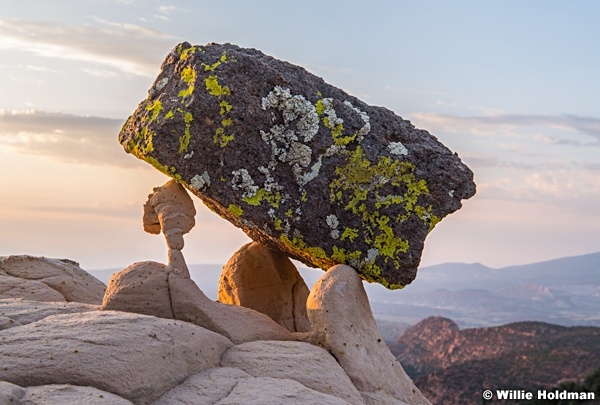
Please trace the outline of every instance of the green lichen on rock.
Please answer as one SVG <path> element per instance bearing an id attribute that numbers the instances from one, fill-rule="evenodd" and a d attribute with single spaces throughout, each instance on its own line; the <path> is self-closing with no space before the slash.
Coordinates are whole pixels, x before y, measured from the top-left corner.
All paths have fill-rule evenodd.
<path id="1" fill-rule="evenodd" d="M 367 281 L 376 281 L 390 288 L 398 288 L 410 282 L 415 276 L 425 237 L 443 217 L 459 208 L 461 199 L 470 197 L 474 192 L 471 172 L 451 152 L 425 131 L 419 130 L 384 108 L 369 106 L 298 67 L 271 58 L 255 50 L 215 44 L 195 46 L 186 43 L 178 46 L 168 56 L 146 100 L 124 126 L 120 138 L 127 151 L 146 161 L 164 173 L 177 178 L 213 210 L 244 230 L 251 238 L 270 245 L 307 264 L 325 269 L 339 263 L 352 265 Z"/>
<path id="2" fill-rule="evenodd" d="M 181 74 L 181 79 L 189 86 L 185 89 L 181 90 L 177 95 L 184 98 L 189 96 L 193 93 L 195 86 L 196 76 L 196 72 L 192 67 L 188 66 L 189 67 L 184 68 Z"/>
<path id="3" fill-rule="evenodd" d="M 243 210 L 240 206 L 232 204 L 230 204 L 227 209 L 228 211 L 234 215 L 239 218 L 240 217 L 243 215 Z"/>
<path id="4" fill-rule="evenodd" d="M 189 144 L 191 136 L 190 129 L 193 118 L 192 114 L 188 112 L 187 111 L 184 115 L 184 119 L 185 125 L 184 133 L 180 138 L 180 143 L 179 152 L 182 153 L 187 151 L 188 149 Z"/>
<path id="5" fill-rule="evenodd" d="M 158 117 L 163 108 L 160 100 L 156 100 L 145 108 L 149 111 L 152 111 L 152 116 L 150 117 L 150 121 L 152 121 Z"/>

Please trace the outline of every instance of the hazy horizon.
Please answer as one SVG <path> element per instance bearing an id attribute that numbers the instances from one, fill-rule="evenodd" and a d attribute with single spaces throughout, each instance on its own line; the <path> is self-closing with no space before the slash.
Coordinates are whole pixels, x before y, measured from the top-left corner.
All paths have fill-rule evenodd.
<path id="1" fill-rule="evenodd" d="M 450 262 L 481 263 L 493 269 L 600 251 L 600 75 L 600 49 L 595 43 L 600 34 L 600 2 L 476 2 L 344 1 L 254 2 L 95 0 L 69 1 L 11 0 L 0 3 L 0 208 L 0 255 L 22 254 L 73 259 L 85 269 L 120 268 L 137 261 L 166 261 L 164 237 L 142 232 L 142 206 L 153 187 L 164 184 L 169 178 L 124 151 L 116 139 L 121 126 L 147 94 L 166 54 L 179 43 L 227 42 L 260 50 L 269 55 L 299 65 L 371 105 L 383 106 L 428 131 L 457 154 L 474 172 L 478 193 L 457 212 L 444 219 L 427 238 L 421 267 Z M 196 197 L 196 226 L 186 238 L 185 257 L 189 263 L 225 263 L 238 248 L 250 240 L 244 233 L 205 208 Z"/>
<path id="2" fill-rule="evenodd" d="M 564 259 L 600 254 L 600 250 L 578 255 L 573 255 L 551 258 L 539 261 L 535 261 L 523 263 L 511 264 L 504 266 L 496 267 L 488 266 L 484 263 L 476 262 L 445 262 L 426 265 L 420 265 L 419 269 L 438 266 L 458 264 L 459 265 L 481 265 L 491 270 L 500 270 L 506 268 L 539 264 Z M 134 263 L 127 263 L 126 265 L 120 266 L 101 268 L 87 268 L 83 270 L 94 272 L 122 269 Z M 297 268 L 301 267 L 305 269 L 324 272 L 324 270 L 316 267 L 310 267 L 303 263 L 295 260 L 291 260 Z M 201 263 L 199 262 L 185 263 L 189 266 L 224 266 L 227 261 L 220 263 Z M 166 255 L 165 258 L 162 262 L 167 263 Z"/>

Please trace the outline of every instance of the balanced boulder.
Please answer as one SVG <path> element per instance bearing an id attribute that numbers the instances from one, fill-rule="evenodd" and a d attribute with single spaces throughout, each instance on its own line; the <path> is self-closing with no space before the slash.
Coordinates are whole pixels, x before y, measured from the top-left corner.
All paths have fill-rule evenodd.
<path id="1" fill-rule="evenodd" d="M 182 43 L 168 55 L 147 97 L 123 126 L 119 139 L 126 150 L 182 183 L 211 209 L 243 230 L 254 240 L 272 246 L 309 265 L 326 269 L 339 263 L 352 265 L 365 280 L 378 282 L 389 288 L 401 288 L 415 278 L 426 236 L 441 219 L 461 207 L 461 201 L 476 193 L 472 173 L 457 156 L 426 131 L 417 129 L 388 109 L 370 106 L 299 67 L 275 59 L 253 49 L 244 49 L 230 44 L 198 46 Z"/>

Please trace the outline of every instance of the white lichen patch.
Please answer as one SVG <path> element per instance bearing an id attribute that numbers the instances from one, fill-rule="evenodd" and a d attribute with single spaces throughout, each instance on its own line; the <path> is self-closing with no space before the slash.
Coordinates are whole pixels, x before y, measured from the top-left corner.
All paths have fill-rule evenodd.
<path id="1" fill-rule="evenodd" d="M 309 181 L 315 178 L 321 166 L 320 160 L 306 172 L 312 161 L 312 149 L 308 144 L 318 132 L 319 126 L 319 117 L 314 106 L 301 95 L 292 95 L 289 89 L 276 86 L 267 96 L 262 99 L 261 107 L 265 110 L 271 108 L 282 112 L 283 124 L 274 125 L 267 131 L 260 130 L 261 139 L 271 146 L 271 158 L 266 168 L 270 171 L 274 171 L 279 161 L 291 166 L 297 182 L 301 189 Z M 271 186 L 277 185 L 273 180 Z M 295 122 L 295 128 L 291 126 Z"/>
<path id="2" fill-rule="evenodd" d="M 326 224 L 327 224 L 329 228 L 331 228 L 330 234 L 333 239 L 339 239 L 340 235 L 340 233 L 338 229 L 339 225 L 339 221 L 336 215 L 331 214 L 326 217 Z"/>
<path id="3" fill-rule="evenodd" d="M 302 220 L 302 207 L 309 197 L 305 189 L 307 184 L 318 177 L 325 158 L 348 153 L 349 143 L 360 144 L 365 136 L 371 131 L 370 117 L 367 113 L 352 105 L 351 101 L 344 101 L 344 106 L 350 109 L 360 117 L 364 124 L 360 129 L 351 131 L 344 127 L 344 121 L 336 112 L 334 98 L 320 98 L 314 105 L 303 96 L 292 94 L 289 88 L 275 87 L 261 101 L 261 108 L 270 113 L 271 127 L 259 131 L 262 141 L 268 145 L 271 153 L 268 162 L 264 162 L 258 168 L 258 174 L 253 180 L 246 169 L 240 169 L 233 172 L 232 188 L 244 191 L 244 197 L 251 197 L 260 192 L 260 201 L 275 201 L 273 194 L 277 194 L 277 206 L 273 205 L 268 214 L 271 223 L 269 229 L 281 232 L 291 240 L 301 239 L 302 235 L 292 225 Z M 276 181 L 278 164 L 289 164 L 298 186 L 297 198 L 293 199 Z M 319 131 L 320 123 L 330 130 L 333 143 L 319 153 L 312 148 L 312 141 Z M 325 220 L 331 238 L 339 239 L 342 234 L 338 218 L 334 215 L 328 215 Z M 371 249 L 365 258 L 355 260 L 358 268 L 362 267 L 367 263 L 373 263 L 378 255 L 378 249 Z M 369 187 L 375 187 L 390 181 L 384 176 L 377 176 Z M 279 207 L 287 201 L 292 201 L 293 207 Z M 352 114 L 347 108 L 342 108 L 344 114 Z"/>
<path id="4" fill-rule="evenodd" d="M 448 193 L 448 194 L 452 199 L 454 196 L 455 190 L 450 190 Z"/>
<path id="5" fill-rule="evenodd" d="M 326 223 L 329 227 L 333 229 L 337 229 L 339 225 L 339 221 L 336 215 L 331 214 L 326 217 Z"/>
<path id="6" fill-rule="evenodd" d="M 302 187 L 312 180 L 318 176 L 320 169 L 322 165 L 322 156 L 319 156 L 318 160 L 314 163 L 309 172 L 304 173 L 299 177 L 297 177 L 298 184 Z"/>
<path id="7" fill-rule="evenodd" d="M 277 85 L 267 96 L 262 99 L 262 105 L 263 110 L 270 108 L 276 109 L 282 112 L 283 119 L 286 126 L 296 119 L 300 118 L 296 125 L 296 129 L 299 135 L 305 142 L 309 142 L 317 134 L 319 126 L 319 118 L 313 105 L 301 95 L 292 95 L 289 89 L 285 89 Z"/>
<path id="8" fill-rule="evenodd" d="M 194 151 L 192 151 L 184 155 L 184 159 L 189 159 L 193 157 L 194 153 Z"/>
<path id="9" fill-rule="evenodd" d="M 336 111 L 333 107 L 333 98 L 323 98 L 321 101 L 324 108 L 323 114 L 326 116 L 327 122 L 327 127 L 332 128 L 338 125 L 343 124 L 343 119 L 337 117 Z"/>
<path id="10" fill-rule="evenodd" d="M 286 157 L 285 161 L 291 164 L 297 164 L 303 167 L 306 167 L 310 164 L 312 156 L 312 150 L 309 146 L 302 143 L 296 142 L 292 142 L 292 143 Z"/>
<path id="11" fill-rule="evenodd" d="M 376 248 L 372 248 L 367 251 L 366 263 L 371 263 L 375 261 L 379 253 L 378 249 Z"/>
<path id="12" fill-rule="evenodd" d="M 232 189 L 237 190 L 243 191 L 242 198 L 250 198 L 256 195 L 259 189 L 259 187 L 254 184 L 254 181 L 250 175 L 247 169 L 243 168 L 242 169 L 236 170 L 231 173 L 233 177 L 231 181 L 231 185 Z"/>
<path id="13" fill-rule="evenodd" d="M 211 182 L 209 174 L 205 171 L 200 175 L 196 175 L 192 178 L 190 182 L 190 186 L 196 190 L 201 191 L 205 189 L 210 186 Z"/>
<path id="14" fill-rule="evenodd" d="M 365 124 L 359 129 L 357 139 L 359 142 L 371 131 L 370 119 L 369 115 L 365 112 L 356 107 L 353 106 L 351 102 L 346 100 L 343 104 L 354 110 L 361 118 Z"/>
<path id="15" fill-rule="evenodd" d="M 165 87 L 169 80 L 169 78 L 165 77 L 156 83 L 154 87 L 155 91 L 160 91 Z"/>
<path id="16" fill-rule="evenodd" d="M 267 167 L 261 166 L 257 170 L 266 177 L 264 181 L 263 186 L 266 192 L 271 193 L 276 191 L 280 191 L 284 189 L 283 186 L 279 185 L 276 181 Z"/>
<path id="17" fill-rule="evenodd" d="M 408 155 L 408 149 L 400 142 L 391 142 L 388 146 L 388 148 L 391 154 L 400 156 L 403 155 L 405 156 Z"/>

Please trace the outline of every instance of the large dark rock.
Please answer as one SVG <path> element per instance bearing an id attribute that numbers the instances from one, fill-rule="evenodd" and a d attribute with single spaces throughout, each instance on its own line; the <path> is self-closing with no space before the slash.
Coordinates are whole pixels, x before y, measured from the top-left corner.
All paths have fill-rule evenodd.
<path id="1" fill-rule="evenodd" d="M 349 264 L 359 271 L 364 279 L 378 282 L 389 288 L 398 288 L 411 282 L 416 275 L 425 237 L 442 218 L 461 207 L 461 200 L 471 197 L 475 191 L 472 172 L 449 150 L 434 137 L 384 108 L 370 106 L 323 81 L 302 68 L 275 59 L 253 49 L 243 49 L 230 44 L 198 46 L 182 43 L 168 55 L 147 99 L 141 103 L 123 127 L 119 140 L 127 151 L 181 182 L 211 209 L 245 231 L 254 240 L 268 244 L 309 265 L 326 269 L 337 263 Z"/>

